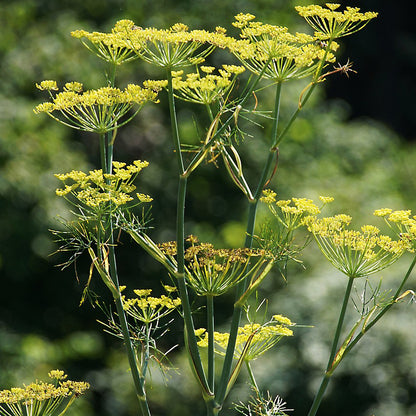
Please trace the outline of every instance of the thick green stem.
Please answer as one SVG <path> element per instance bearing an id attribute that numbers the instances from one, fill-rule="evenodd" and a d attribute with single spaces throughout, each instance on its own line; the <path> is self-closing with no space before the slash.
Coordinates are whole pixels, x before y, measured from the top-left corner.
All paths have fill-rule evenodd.
<path id="1" fill-rule="evenodd" d="M 167 70 L 168 88 L 168 99 L 170 115 L 171 123 L 171 129 L 173 141 L 174 148 L 176 153 L 177 162 L 178 162 L 179 175 L 183 175 L 184 171 L 184 165 L 181 150 L 179 134 L 179 131 L 176 114 L 175 101 L 173 91 L 172 74 L 171 70 Z"/>
<path id="2" fill-rule="evenodd" d="M 329 383 L 332 372 L 330 371 L 334 361 L 336 355 L 345 315 L 353 284 L 354 278 L 350 276 L 348 282 L 343 301 L 339 317 L 337 326 L 333 340 L 332 346 L 326 370 L 325 375 L 324 375 L 320 386 L 316 394 L 308 415 L 309 416 L 315 416 L 319 407 L 327 387 Z"/>
<path id="3" fill-rule="evenodd" d="M 246 233 L 245 248 L 251 248 L 253 239 L 258 202 L 264 187 L 270 176 L 270 174 L 277 151 L 275 144 L 276 143 L 279 119 L 281 90 L 281 83 L 276 84 L 275 104 L 273 114 L 274 121 L 273 124 L 271 142 L 271 148 L 256 190 L 253 200 L 249 201 L 249 209 Z M 240 324 L 242 312 L 242 305 L 235 304 L 232 318 L 228 343 L 221 376 L 216 397 L 217 402 L 222 404 L 226 397 L 228 381 L 230 377 L 234 353 L 238 330 Z M 248 278 L 237 284 L 236 295 L 236 301 L 241 298 L 248 285 Z"/>
<path id="4" fill-rule="evenodd" d="M 212 393 L 216 392 L 215 391 L 214 387 L 215 375 L 215 362 L 214 339 L 214 330 L 215 326 L 214 311 L 214 298 L 211 294 L 206 297 L 207 301 L 207 320 L 208 342 L 208 384 Z"/>
<path id="5" fill-rule="evenodd" d="M 106 136 L 105 134 L 101 134 L 99 135 L 100 145 L 100 156 L 101 166 L 103 170 L 104 173 L 107 173 L 107 156 L 106 152 L 107 148 L 106 143 Z"/>
<path id="6" fill-rule="evenodd" d="M 179 177 L 177 204 L 176 233 L 177 235 L 177 280 L 182 307 L 185 327 L 185 337 L 190 356 L 192 368 L 202 390 L 205 399 L 212 396 L 205 374 L 200 356 L 194 329 L 193 319 L 185 279 L 185 272 L 184 249 L 185 235 L 184 224 L 187 178 L 183 175 L 184 171 L 184 165 L 181 150 L 173 90 L 172 79 L 172 74 L 169 69 L 167 72 L 168 86 L 168 96 L 173 142 L 178 163 Z"/>

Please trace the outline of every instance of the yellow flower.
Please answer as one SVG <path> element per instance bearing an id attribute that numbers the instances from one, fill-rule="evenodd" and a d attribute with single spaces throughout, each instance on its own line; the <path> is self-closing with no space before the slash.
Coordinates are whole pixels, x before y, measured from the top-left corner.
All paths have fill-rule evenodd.
<path id="1" fill-rule="evenodd" d="M 90 90 L 83 92 L 81 83 L 74 82 L 70 83 L 66 83 L 63 91 L 52 97 L 52 102 L 41 103 L 33 110 L 37 114 L 44 112 L 61 123 L 73 128 L 86 131 L 100 133 L 105 133 L 113 130 L 129 122 L 138 112 L 147 101 L 157 102 L 157 93 L 154 89 L 144 88 L 130 83 L 124 90 L 110 87 L 103 87 L 96 90 Z M 55 81 L 42 81 L 39 87 L 42 89 L 57 90 Z M 131 110 L 134 105 L 138 105 L 137 110 L 133 114 L 125 120 L 120 122 L 121 119 Z M 59 117 L 56 112 L 60 113 Z"/>
<path id="2" fill-rule="evenodd" d="M 289 319 L 281 315 L 275 315 L 272 320 L 262 325 L 255 323 L 249 323 L 238 329 L 234 358 L 238 360 L 241 356 L 245 361 L 251 361 L 256 359 L 273 347 L 284 337 L 293 335 L 293 331 L 287 327 L 296 325 Z M 214 341 L 217 354 L 224 355 L 228 344 L 229 334 L 225 333 L 214 332 Z M 205 329 L 195 330 L 195 334 L 201 339 L 197 342 L 200 347 L 208 347 L 208 334 Z"/>
<path id="3" fill-rule="evenodd" d="M 173 286 L 165 285 L 163 285 L 164 289 L 169 293 L 172 293 L 177 291 L 177 288 Z"/>
<path id="4" fill-rule="evenodd" d="M 294 323 L 288 318 L 281 315 L 273 315 L 273 319 L 278 322 L 285 325 L 290 326 L 294 325 Z"/>
<path id="5" fill-rule="evenodd" d="M 78 82 L 67 82 L 64 87 L 64 91 L 71 91 L 79 93 L 82 92 L 83 88 L 83 84 Z"/>
<path id="6" fill-rule="evenodd" d="M 331 3 L 326 3 L 326 8 L 318 5 L 301 6 L 297 6 L 296 9 L 300 15 L 305 18 L 309 25 L 316 31 L 315 35 L 321 39 L 331 39 L 331 40 L 351 34 L 360 30 L 371 20 L 377 17 L 378 13 L 372 12 L 361 13 L 359 7 L 347 7 L 343 12 L 337 11 L 341 4 Z"/>
<path id="7" fill-rule="evenodd" d="M 134 23 L 129 20 L 119 20 L 110 33 L 92 32 L 88 32 L 84 30 L 76 30 L 70 33 L 75 38 L 80 39 L 86 48 L 105 61 L 115 65 L 119 65 L 137 59 L 136 54 L 131 49 L 129 45 L 126 41 L 126 33 L 134 29 Z"/>
<path id="8" fill-rule="evenodd" d="M 392 209 L 388 208 L 382 208 L 384 209 L 379 209 L 374 211 L 374 215 L 384 217 L 392 213 Z"/>
<path id="9" fill-rule="evenodd" d="M 398 211 L 394 211 L 389 215 L 388 220 L 388 221 L 392 222 L 401 223 L 408 221 L 410 219 L 411 211 L 409 210 L 400 210 Z"/>
<path id="10" fill-rule="evenodd" d="M 48 374 L 48 375 L 51 379 L 62 380 L 66 379 L 67 377 L 67 375 L 63 372 L 65 371 L 59 370 L 51 370 Z"/>
<path id="11" fill-rule="evenodd" d="M 405 244 L 407 250 L 413 253 L 416 249 L 416 217 L 412 215 L 411 210 L 398 210 L 394 211 L 389 208 L 384 208 L 373 211 L 375 216 L 383 217 L 387 224 L 391 227 L 403 244 Z"/>
<path id="12" fill-rule="evenodd" d="M 200 69 L 207 74 L 203 76 L 198 72 L 187 74 L 186 79 L 182 79 L 181 74 L 175 74 L 173 81 L 173 87 L 175 91 L 175 96 L 185 101 L 207 105 L 217 101 L 229 93 L 235 83 L 236 75 L 244 71 L 244 67 L 225 65 L 224 64 L 223 69 L 219 69 L 219 75 L 212 74 L 216 68 L 212 67 L 201 66 Z"/>
<path id="13" fill-rule="evenodd" d="M 322 252 L 329 261 L 339 270 L 350 278 L 366 277 L 379 271 L 389 266 L 401 256 L 407 248 L 406 243 L 402 240 L 395 241 L 390 239 L 390 237 L 380 234 L 378 228 L 372 225 L 363 225 L 360 231 L 346 229 L 352 218 L 342 213 L 341 215 L 319 219 L 314 218 L 309 221 L 307 225 L 310 232 L 312 232 Z"/>
<path id="14" fill-rule="evenodd" d="M 90 386 L 87 382 L 64 381 L 67 376 L 62 370 L 53 370 L 49 373 L 49 377 L 54 380 L 54 384 L 37 381 L 24 386 L 23 388 L 15 387 L 8 390 L 4 390 L 0 391 L 0 414 L 10 416 L 23 416 L 27 415 L 36 416 L 61 414 L 63 408 L 67 409 L 75 399 L 84 393 Z"/>
<path id="15" fill-rule="evenodd" d="M 197 337 L 201 337 L 206 331 L 206 329 L 204 328 L 201 328 L 197 329 L 193 332 L 195 332 L 195 336 Z"/>
<path id="16" fill-rule="evenodd" d="M 290 200 L 276 200 L 276 193 L 273 191 L 268 189 L 263 191 L 263 195 L 260 199 L 260 201 L 266 203 L 271 212 L 288 231 L 292 231 L 301 226 L 304 225 L 304 220 L 310 216 L 314 216 L 320 213 L 320 209 L 311 199 L 303 198 L 293 198 Z M 330 197 L 327 197 L 329 202 Z"/>
<path id="17" fill-rule="evenodd" d="M 335 58 L 331 51 L 336 49 L 337 45 L 333 43 L 326 51 L 320 45 L 316 38 L 303 33 L 289 34 L 287 27 L 276 26 L 255 21 L 255 16 L 248 14 L 238 14 L 233 25 L 241 30 L 241 40 L 236 40 L 227 44 L 230 50 L 243 64 L 250 71 L 265 78 L 279 82 L 306 77 L 314 73 L 321 60 L 333 62 Z"/>
<path id="18" fill-rule="evenodd" d="M 334 201 L 334 198 L 333 197 L 323 196 L 319 196 L 319 199 L 325 204 L 329 203 Z"/>
<path id="19" fill-rule="evenodd" d="M 138 297 L 126 299 L 125 296 L 122 297 L 123 307 L 130 316 L 139 321 L 147 324 L 156 321 L 172 312 L 180 306 L 181 302 L 180 298 L 173 298 L 163 295 L 159 298 L 150 296 L 152 289 L 137 289 L 133 291 Z"/>
<path id="20" fill-rule="evenodd" d="M 45 80 L 40 83 L 41 84 L 36 84 L 36 87 L 41 90 L 45 90 L 49 91 L 54 90 L 54 91 L 58 90 L 57 84 L 56 81 L 50 80 Z"/>
<path id="21" fill-rule="evenodd" d="M 215 47 L 219 47 L 224 48 L 229 41 L 229 39 L 222 28 L 217 28 L 216 32 L 210 32 L 203 30 L 189 30 L 187 26 L 181 23 L 177 23 L 168 29 L 142 28 L 134 25 L 134 23 L 129 21 L 129 23 L 124 25 L 122 30 L 118 29 L 110 34 L 100 34 L 96 43 L 102 42 L 114 49 L 118 47 L 124 51 L 128 51 L 128 58 L 132 53 L 149 63 L 168 69 L 172 69 L 196 64 L 204 61 L 205 57 L 211 53 Z M 85 32 L 81 34 L 77 32 L 74 35 L 78 37 L 86 36 Z M 89 40 L 94 42 L 93 34 L 89 34 Z"/>
<path id="22" fill-rule="evenodd" d="M 136 188 L 133 182 L 141 170 L 149 164 L 145 161 L 137 160 L 128 166 L 123 162 L 113 161 L 113 168 L 114 172 L 111 174 L 103 174 L 102 169 L 90 171 L 89 174 L 79 171 L 72 171 L 68 173 L 54 175 L 64 184 L 64 188 L 55 190 L 58 196 L 73 195 L 76 199 L 84 205 L 97 211 L 109 209 L 113 209 L 134 200 L 130 195 Z M 152 197 L 136 192 L 136 196 L 139 203 L 152 202 Z M 71 184 L 65 183 L 69 180 Z M 113 204 L 111 207 L 109 201 Z"/>
<path id="23" fill-rule="evenodd" d="M 199 296 L 217 296 L 222 295 L 242 280 L 250 276 L 253 282 L 266 269 L 269 264 L 273 262 L 273 258 L 270 253 L 264 250 L 248 249 L 214 249 L 212 245 L 208 243 L 192 243 L 191 247 L 187 248 L 185 252 L 185 259 L 187 262 L 185 270 L 186 278 L 190 287 L 192 287 Z"/>
<path id="24" fill-rule="evenodd" d="M 273 191 L 269 189 L 265 189 L 267 190 L 263 190 L 263 195 L 260 199 L 260 201 L 267 204 L 271 204 L 275 202 L 276 202 L 276 198 L 277 194 Z"/>
<path id="25" fill-rule="evenodd" d="M 152 291 L 152 289 L 135 289 L 134 292 L 138 297 L 146 297 L 150 295 Z"/>

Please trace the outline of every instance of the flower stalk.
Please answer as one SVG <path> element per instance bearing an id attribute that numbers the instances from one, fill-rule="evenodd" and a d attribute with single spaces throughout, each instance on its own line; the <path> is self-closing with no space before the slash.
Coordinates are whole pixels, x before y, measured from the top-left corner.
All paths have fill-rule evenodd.
<path id="1" fill-rule="evenodd" d="M 331 369 L 335 358 L 342 329 L 346 311 L 352 288 L 353 287 L 354 277 L 349 277 L 348 283 L 346 288 L 342 305 L 338 320 L 337 326 L 333 340 L 330 354 L 325 374 L 324 375 L 320 386 L 315 396 L 314 400 L 310 409 L 307 416 L 315 416 L 320 405 L 323 397 L 332 375 Z"/>
<path id="2" fill-rule="evenodd" d="M 184 174 L 184 163 L 183 161 L 176 114 L 175 104 L 172 81 L 172 72 L 169 68 L 167 72 L 168 84 L 168 95 L 172 134 L 173 142 L 178 165 L 179 182 L 178 187 L 177 207 L 176 230 L 177 256 L 177 269 L 176 278 L 182 303 L 185 331 L 185 338 L 188 345 L 190 356 L 190 360 L 193 370 L 202 389 L 205 399 L 213 395 L 207 380 L 198 349 L 191 309 L 185 279 L 185 258 L 184 260 L 185 226 L 184 222 L 186 194 L 187 178 Z"/>

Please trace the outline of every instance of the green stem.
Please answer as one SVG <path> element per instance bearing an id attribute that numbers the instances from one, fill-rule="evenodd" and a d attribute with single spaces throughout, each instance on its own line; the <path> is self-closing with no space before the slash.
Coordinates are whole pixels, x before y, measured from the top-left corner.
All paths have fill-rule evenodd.
<path id="1" fill-rule="evenodd" d="M 354 278 L 350 276 L 348 282 L 343 301 L 339 317 L 337 326 L 333 340 L 332 346 L 325 374 L 323 378 L 320 386 L 316 394 L 308 415 L 309 416 L 315 416 L 323 397 L 329 382 L 332 375 L 330 371 L 336 355 L 339 341 L 345 316 L 346 310 L 350 296 L 353 284 Z"/>
<path id="2" fill-rule="evenodd" d="M 120 322 L 121 330 L 132 375 L 137 396 L 139 401 L 140 413 L 143 416 L 150 416 L 150 412 L 147 401 L 144 385 L 144 379 L 140 374 L 133 346 L 131 340 L 127 320 L 123 306 L 119 286 L 119 282 L 114 244 L 113 227 L 113 221 L 110 215 L 109 222 L 110 229 L 107 238 L 108 239 L 107 244 L 109 252 L 108 257 L 109 269 L 111 278 L 117 290 L 113 294 L 116 309 Z M 106 173 L 111 173 L 111 164 L 108 162 L 112 160 L 113 147 L 107 145 L 109 144 L 104 135 L 100 136 L 100 151 L 102 158 L 102 170 Z"/>
<path id="3" fill-rule="evenodd" d="M 246 366 L 250 379 L 251 383 L 253 387 L 256 392 L 259 392 L 259 389 L 257 383 L 255 379 L 254 374 L 251 368 L 249 361 L 244 361 L 246 362 Z"/>
<path id="4" fill-rule="evenodd" d="M 275 102 L 273 114 L 274 121 L 273 124 L 271 142 L 271 148 L 256 190 L 253 200 L 250 201 L 246 233 L 245 247 L 249 249 L 252 245 L 254 232 L 258 202 L 263 188 L 269 177 L 272 166 L 277 153 L 276 143 L 280 109 L 281 83 L 277 83 L 276 87 Z M 218 387 L 216 398 L 217 402 L 222 404 L 226 396 L 228 381 L 230 377 L 234 353 L 238 330 L 240 324 L 242 312 L 242 305 L 235 304 L 231 323 L 229 339 L 223 365 L 222 373 Z M 241 297 L 248 285 L 248 278 L 237 284 L 236 295 L 236 301 Z"/>
<path id="5" fill-rule="evenodd" d="M 106 141 L 106 136 L 105 134 L 101 134 L 99 135 L 100 149 L 100 154 L 101 166 L 103 170 L 103 173 L 107 173 L 107 159 L 106 148 L 107 150 Z"/>
<path id="6" fill-rule="evenodd" d="M 178 162 L 179 175 L 183 175 L 184 171 L 184 165 L 181 150 L 180 140 L 179 135 L 179 131 L 176 114 L 175 101 L 173 91 L 173 87 L 172 74 L 171 70 L 167 70 L 168 90 L 168 96 L 169 108 L 171 123 L 171 128 L 174 147 L 176 153 L 176 157 Z"/>
<path id="7" fill-rule="evenodd" d="M 115 300 L 116 310 L 119 317 L 122 333 L 133 380 L 137 396 L 139 403 L 141 415 L 146 416 L 150 416 L 150 409 L 149 409 L 145 390 L 144 385 L 145 381 L 143 377 L 140 375 L 134 350 L 131 341 L 127 321 L 123 307 L 120 293 L 119 291 L 119 296 Z M 110 269 L 112 262 L 110 256 Z M 119 288 L 118 280 L 117 282 L 117 288 Z"/>
<path id="8" fill-rule="evenodd" d="M 211 392 L 215 393 L 214 392 L 215 367 L 215 362 L 214 339 L 214 327 L 215 329 L 214 322 L 214 297 L 211 295 L 207 295 L 207 320 L 208 342 L 208 382 Z"/>
<path id="9" fill-rule="evenodd" d="M 143 356 L 143 361 L 141 365 L 142 371 L 142 375 L 143 379 L 145 379 L 148 367 L 150 356 L 150 331 L 149 324 L 147 321 L 145 325 L 146 329 L 146 335 L 145 352 Z"/>
<path id="10" fill-rule="evenodd" d="M 210 105 L 209 104 L 205 104 L 205 106 L 207 110 L 207 112 L 209 116 L 210 121 L 212 122 L 214 119 L 213 113 Z"/>
<path id="11" fill-rule="evenodd" d="M 150 416 L 150 411 L 147 400 L 144 386 L 145 380 L 140 374 L 136 357 L 130 336 L 127 320 L 123 306 L 121 297 L 114 244 L 113 225 L 113 220 L 111 215 L 109 219 L 110 224 L 109 239 L 109 254 L 108 259 L 110 271 L 110 275 L 117 289 L 117 293 L 113 293 L 117 313 L 119 317 L 121 329 L 128 359 L 140 408 L 140 412 L 142 416 Z M 113 153 L 113 132 L 109 132 L 105 135 L 100 135 L 100 142 L 101 164 L 103 172 L 107 173 L 111 173 L 112 169 Z M 116 69 L 116 65 L 111 65 L 108 78 L 109 86 L 114 87 L 115 83 Z"/>
<path id="12" fill-rule="evenodd" d="M 168 87 L 168 97 L 173 141 L 178 163 L 179 177 L 177 204 L 176 235 L 177 233 L 177 280 L 183 313 L 185 328 L 185 337 L 190 356 L 192 368 L 201 387 L 205 399 L 213 395 L 208 384 L 205 374 L 200 356 L 194 329 L 193 318 L 186 285 L 185 278 L 184 244 L 185 240 L 184 221 L 186 196 L 187 178 L 183 175 L 184 171 L 184 165 L 181 150 L 173 91 L 172 78 L 172 74 L 170 70 L 167 71 Z"/>

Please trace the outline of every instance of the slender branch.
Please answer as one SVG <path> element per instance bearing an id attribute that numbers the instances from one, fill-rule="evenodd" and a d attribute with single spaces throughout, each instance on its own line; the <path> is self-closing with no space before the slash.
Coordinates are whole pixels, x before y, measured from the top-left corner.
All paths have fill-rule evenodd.
<path id="1" fill-rule="evenodd" d="M 108 259 L 109 269 L 109 273 L 114 284 L 116 290 L 112 292 L 117 312 L 120 322 L 121 330 L 132 375 L 137 396 L 139 401 L 140 413 L 143 416 L 150 416 L 150 410 L 148 406 L 144 385 L 144 379 L 140 374 L 133 346 L 131 340 L 127 320 L 122 302 L 121 297 L 115 252 L 113 230 L 113 221 L 111 215 L 109 218 L 109 224 L 110 228 L 107 238 L 107 244 L 109 252 Z M 112 159 L 113 148 L 108 146 L 108 142 L 105 140 L 104 136 L 100 136 L 100 140 L 101 156 L 106 155 L 102 160 L 102 170 L 106 173 L 110 173 L 111 165 L 109 166 L 108 161 Z"/>
<path id="2" fill-rule="evenodd" d="M 127 320 L 122 302 L 117 268 L 113 230 L 113 220 L 110 214 L 108 221 L 109 221 L 109 230 L 107 238 L 107 244 L 109 252 L 108 259 L 109 269 L 109 273 L 116 289 L 115 291 L 112 291 L 117 313 L 120 321 L 121 330 L 132 375 L 137 396 L 139 401 L 140 413 L 143 416 L 150 416 L 150 410 L 148 406 L 144 385 L 145 381 L 141 375 L 139 369 L 134 349 L 131 340 Z M 100 144 L 101 166 L 103 173 L 111 173 L 112 169 L 113 151 L 113 133 L 109 132 L 105 135 L 100 135 Z M 109 86 L 114 86 L 115 80 L 116 66 L 112 64 L 108 78 Z"/>
<path id="3" fill-rule="evenodd" d="M 252 386 L 256 392 L 257 394 L 259 391 L 259 389 L 256 381 L 250 364 L 249 361 L 244 361 L 246 362 L 246 366 L 250 379 Z"/>
<path id="4" fill-rule="evenodd" d="M 325 374 L 324 375 L 320 386 L 316 394 L 308 415 L 309 416 L 315 416 L 323 397 L 330 380 L 332 374 L 330 371 L 336 355 L 339 341 L 345 316 L 345 314 L 348 303 L 353 285 L 354 277 L 350 277 L 348 281 L 339 317 L 337 326 L 333 340 L 332 346 Z"/>

